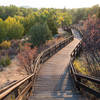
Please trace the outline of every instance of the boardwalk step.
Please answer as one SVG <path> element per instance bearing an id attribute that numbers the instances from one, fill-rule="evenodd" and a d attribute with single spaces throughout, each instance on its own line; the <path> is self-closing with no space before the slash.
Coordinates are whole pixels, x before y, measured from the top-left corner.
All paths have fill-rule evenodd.
<path id="1" fill-rule="evenodd" d="M 74 94 L 72 95 L 80 95 L 80 92 L 76 91 L 72 92 L 74 91 L 68 90 L 70 91 L 48 91 L 42 92 L 44 91 L 40 92 L 42 91 L 38 92 L 35 92 L 36 96 L 37 94 L 40 95 L 38 94 L 42 95 L 46 94 L 47 95 L 53 95 L 54 94 L 59 95 L 63 94 L 70 95 Z"/>
<path id="2" fill-rule="evenodd" d="M 45 96 L 37 96 L 39 97 L 35 96 L 30 96 L 29 100 L 87 100 L 84 98 L 80 96 L 82 95 L 68 95 L 66 96 L 59 96 L 55 97 L 49 96 L 51 97 Z"/>
<path id="3" fill-rule="evenodd" d="M 34 96 L 30 96 L 29 100 L 86 100 L 86 99 L 81 97 L 80 93 L 71 91 L 67 91 L 63 92 L 59 91 L 53 91 L 55 92 L 51 91 L 47 92 L 49 91 L 45 92 L 40 93 L 42 92 L 38 93 L 40 92 L 36 93 L 35 94 Z"/>
<path id="4" fill-rule="evenodd" d="M 63 98 L 47 98 L 49 97 L 41 98 L 31 97 L 27 100 L 86 100 L 86 99 L 78 97 L 73 97 L 69 98 L 71 97 Z"/>

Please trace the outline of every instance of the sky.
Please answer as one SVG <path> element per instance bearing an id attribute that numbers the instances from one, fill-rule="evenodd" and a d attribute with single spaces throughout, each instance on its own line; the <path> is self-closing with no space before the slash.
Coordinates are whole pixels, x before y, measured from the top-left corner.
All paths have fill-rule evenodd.
<path id="1" fill-rule="evenodd" d="M 100 0 L 0 0 L 0 5 L 8 6 L 11 5 L 15 5 L 20 7 L 25 6 L 27 6 L 35 8 L 79 8 L 86 7 L 90 7 L 94 5 L 99 4 L 100 6 Z"/>

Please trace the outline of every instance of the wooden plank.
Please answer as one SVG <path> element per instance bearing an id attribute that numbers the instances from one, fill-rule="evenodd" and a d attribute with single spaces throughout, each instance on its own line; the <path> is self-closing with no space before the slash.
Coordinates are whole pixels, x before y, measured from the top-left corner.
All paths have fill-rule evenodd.
<path id="1" fill-rule="evenodd" d="M 76 38 L 74 41 L 73 41 L 61 50 L 54 55 L 43 64 L 41 66 L 41 70 L 39 71 L 37 79 L 34 86 L 35 86 L 33 92 L 34 98 L 32 99 L 30 100 L 47 100 L 41 97 L 41 96 L 43 92 L 43 96 L 44 98 L 46 94 L 47 96 L 50 94 L 47 94 L 45 93 L 52 92 L 56 93 L 58 91 L 60 92 L 64 90 L 64 89 L 68 89 L 72 90 L 73 86 L 71 80 L 71 78 L 69 76 L 68 66 L 70 61 L 70 55 L 73 50 L 79 42 Z M 53 95 L 51 93 L 50 96 L 52 99 Z M 67 94 L 66 97 L 68 97 Z M 36 96 L 37 99 L 35 99 Z M 71 95 L 73 95 L 72 93 Z"/>

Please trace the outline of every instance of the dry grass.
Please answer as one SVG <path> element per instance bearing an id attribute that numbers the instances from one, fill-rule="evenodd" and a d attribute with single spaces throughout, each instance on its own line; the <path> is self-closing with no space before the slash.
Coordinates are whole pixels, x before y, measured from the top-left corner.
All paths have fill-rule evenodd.
<path id="1" fill-rule="evenodd" d="M 78 73 L 80 73 L 84 75 L 90 75 L 90 71 L 89 73 L 87 66 L 86 68 L 86 62 L 83 57 L 81 60 L 79 58 L 73 61 L 75 62 L 73 63 L 75 67 L 75 69 L 76 69 Z"/>
<path id="2" fill-rule="evenodd" d="M 99 78 L 95 76 L 98 75 L 99 75 L 100 67 L 98 63 L 95 61 L 96 62 L 92 62 L 95 60 L 92 60 L 91 55 L 90 57 L 88 53 L 88 56 L 84 55 L 84 53 L 82 53 L 80 57 L 78 57 L 75 59 L 73 65 L 74 63 L 74 66 L 78 73 L 80 73 L 87 76 L 93 76 L 97 78 Z M 100 85 L 93 82 L 89 81 L 85 79 L 80 80 L 87 86 L 96 91 L 100 92 Z M 96 97 L 91 94 L 89 94 L 87 95 L 91 98 L 88 100 L 98 100 Z M 97 67 L 98 65 L 99 67 Z"/>

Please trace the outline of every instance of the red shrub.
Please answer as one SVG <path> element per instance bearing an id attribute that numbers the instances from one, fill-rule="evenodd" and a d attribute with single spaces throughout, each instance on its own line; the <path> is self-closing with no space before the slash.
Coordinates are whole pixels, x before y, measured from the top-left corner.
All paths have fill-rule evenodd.
<path id="1" fill-rule="evenodd" d="M 30 46 L 32 44 L 26 43 L 24 47 L 22 49 L 18 55 L 18 59 L 19 59 L 21 65 L 24 67 L 27 72 L 27 74 L 28 74 L 32 73 L 32 65 L 37 55 L 37 48 L 36 47 L 32 49 Z"/>

